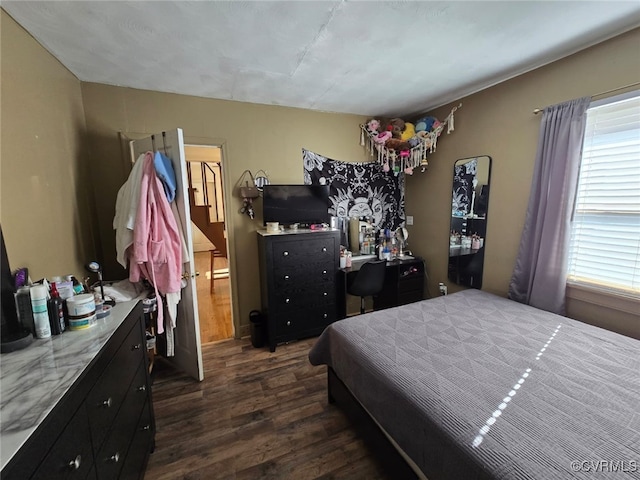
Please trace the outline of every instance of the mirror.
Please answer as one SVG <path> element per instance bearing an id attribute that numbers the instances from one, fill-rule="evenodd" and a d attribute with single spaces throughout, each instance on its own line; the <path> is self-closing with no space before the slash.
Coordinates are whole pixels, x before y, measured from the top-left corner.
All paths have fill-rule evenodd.
<path id="1" fill-rule="evenodd" d="M 395 232 L 395 237 L 399 246 L 399 249 L 397 257 L 401 259 L 406 258 L 414 258 L 407 254 L 406 250 L 407 244 L 407 240 L 409 235 L 407 229 L 403 227 L 398 227 Z"/>
<path id="2" fill-rule="evenodd" d="M 486 229 L 491 163 L 491 158 L 487 156 L 472 157 L 455 161 L 452 190 L 452 196 L 451 219 L 449 237 L 449 255 L 448 276 L 449 280 L 460 285 L 481 289 L 482 283 Z"/>

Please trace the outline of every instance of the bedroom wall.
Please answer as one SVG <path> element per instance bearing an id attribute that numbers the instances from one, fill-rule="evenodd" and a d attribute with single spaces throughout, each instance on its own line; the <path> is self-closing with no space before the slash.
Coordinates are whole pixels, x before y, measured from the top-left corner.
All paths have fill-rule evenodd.
<path id="1" fill-rule="evenodd" d="M 83 82 L 82 87 L 93 176 L 101 180 L 93 185 L 97 202 L 97 217 L 107 278 L 121 278 L 126 272 L 116 264 L 113 231 L 111 225 L 117 191 L 127 177 L 129 169 L 127 154 L 119 134 L 133 138 L 178 127 L 183 129 L 186 143 L 222 145 L 225 170 L 225 191 L 230 192 L 246 168 L 254 172 L 265 169 L 272 183 L 303 183 L 302 147 L 307 148 L 332 158 L 348 161 L 365 161 L 364 150 L 359 144 L 359 125 L 364 119 L 358 116 L 324 113 L 298 109 L 210 99 L 117 87 Z M 260 294 L 256 229 L 262 226 L 260 199 L 256 203 L 256 220 L 250 220 L 248 216 L 238 213 L 243 201 L 235 194 L 225 209 L 229 242 L 229 256 L 232 279 L 237 296 L 232 301 L 236 331 L 243 335 L 248 334 L 249 312 L 260 307 Z"/>
<path id="2" fill-rule="evenodd" d="M 90 207 L 87 193 L 86 174 L 85 121 L 82 101 L 80 81 L 64 67 L 10 17 L 0 9 L 1 39 L 1 189 L 0 219 L 12 268 L 27 266 L 33 280 L 55 275 L 74 274 L 80 277 L 85 276 L 84 264 L 95 256 L 95 248 L 90 226 Z"/>
<path id="3" fill-rule="evenodd" d="M 450 285 L 449 293 L 458 290 L 447 278 L 448 240 L 450 217 L 453 164 L 458 159 L 483 155 L 492 156 L 491 186 L 488 215 L 483 289 L 505 296 L 515 262 L 526 211 L 536 152 L 540 118 L 532 113 L 534 109 L 605 91 L 636 82 L 640 79 L 640 64 L 637 53 L 640 42 L 640 28 L 576 54 L 462 99 L 463 106 L 456 114 L 454 132 L 439 139 L 437 151 L 430 157 L 428 172 L 407 178 L 406 213 L 414 216 L 415 224 L 410 230 L 410 246 L 414 252 L 424 256 L 428 264 L 430 294 L 436 296 L 438 281 Z M 568 316 L 640 338 L 640 305 L 637 300 L 614 299 L 569 289 Z M 431 113 L 442 119 L 459 101 Z"/>

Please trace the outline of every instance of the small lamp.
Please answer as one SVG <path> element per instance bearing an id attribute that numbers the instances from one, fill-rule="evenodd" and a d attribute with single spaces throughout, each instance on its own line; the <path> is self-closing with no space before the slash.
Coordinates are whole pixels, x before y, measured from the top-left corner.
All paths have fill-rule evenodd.
<path id="1" fill-rule="evenodd" d="M 99 282 L 100 288 L 101 297 L 105 304 L 114 304 L 113 300 L 108 300 L 110 301 L 105 300 L 104 290 L 103 285 L 102 268 L 100 264 L 96 261 L 92 261 L 84 267 L 90 272 L 97 273 Z"/>

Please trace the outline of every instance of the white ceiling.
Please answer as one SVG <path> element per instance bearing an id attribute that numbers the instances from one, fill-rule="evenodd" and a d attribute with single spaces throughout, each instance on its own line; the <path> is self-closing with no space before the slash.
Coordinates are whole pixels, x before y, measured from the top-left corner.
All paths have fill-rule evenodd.
<path id="1" fill-rule="evenodd" d="M 426 111 L 548 63 L 640 25 L 640 1 L 628 1 L 312 1 L 160 1 L 44 1 L 2 1 L 3 8 L 82 81 L 240 101 L 364 115 L 407 115 Z"/>

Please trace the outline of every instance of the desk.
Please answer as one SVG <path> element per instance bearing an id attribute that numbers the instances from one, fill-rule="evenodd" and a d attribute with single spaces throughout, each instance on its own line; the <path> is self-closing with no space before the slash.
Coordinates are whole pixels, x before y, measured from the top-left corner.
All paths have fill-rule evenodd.
<path id="1" fill-rule="evenodd" d="M 448 278 L 455 283 L 476 288 L 481 288 L 482 282 L 482 268 L 484 256 L 484 248 L 474 249 L 468 247 L 464 248 L 460 246 L 450 247 L 448 267 Z"/>
<path id="2" fill-rule="evenodd" d="M 470 255 L 477 253 L 479 249 L 473 249 L 470 247 L 462 247 L 458 245 L 459 246 L 451 247 L 450 245 L 449 256 L 450 257 L 457 257 L 461 256 Z"/>
<path id="3" fill-rule="evenodd" d="M 419 257 L 405 257 L 407 258 L 387 261 L 384 285 L 382 293 L 374 298 L 374 311 L 420 301 L 424 298 L 424 287 L 425 269 L 424 260 Z M 375 256 L 354 257 L 352 261 L 352 268 L 339 269 L 338 290 L 338 318 L 346 318 L 346 278 L 348 273 L 355 272 L 365 263 L 375 258 Z"/>

